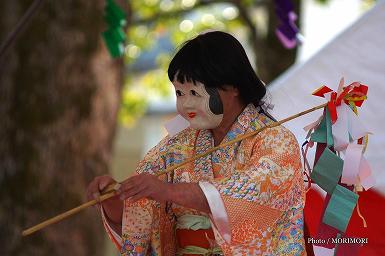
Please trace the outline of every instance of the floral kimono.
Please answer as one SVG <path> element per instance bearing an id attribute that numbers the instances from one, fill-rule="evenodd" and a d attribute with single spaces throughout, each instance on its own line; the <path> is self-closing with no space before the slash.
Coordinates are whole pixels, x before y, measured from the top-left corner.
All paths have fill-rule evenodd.
<path id="1" fill-rule="evenodd" d="M 103 216 L 104 225 L 110 237 L 120 250 L 122 255 L 299 255 L 306 255 L 303 233 L 303 225 L 304 189 L 299 147 L 294 135 L 282 126 L 264 130 L 256 135 L 217 150 L 208 155 L 176 169 L 171 173 L 158 178 L 172 182 L 191 182 L 198 183 L 206 197 L 211 211 L 210 215 L 171 203 L 159 203 L 145 198 L 132 204 L 125 200 L 122 224 L 122 236 L 117 236 Z M 166 137 L 157 146 L 150 150 L 137 167 L 136 172 L 157 173 L 196 155 L 203 153 L 214 146 L 211 131 L 188 128 L 173 137 Z M 222 143 L 229 141 L 240 135 L 251 132 L 272 122 L 267 116 L 258 112 L 253 105 L 249 104 L 233 124 Z"/>

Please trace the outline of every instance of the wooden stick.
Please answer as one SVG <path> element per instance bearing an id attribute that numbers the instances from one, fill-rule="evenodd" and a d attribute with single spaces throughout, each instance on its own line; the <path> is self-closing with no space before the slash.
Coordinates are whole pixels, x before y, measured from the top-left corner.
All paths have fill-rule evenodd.
<path id="1" fill-rule="evenodd" d="M 108 199 L 114 196 L 115 196 L 115 191 L 113 191 L 100 196 L 99 200 L 92 200 L 85 203 L 77 207 L 63 213 L 45 221 L 28 229 L 27 229 L 22 232 L 22 236 L 26 236 L 31 234 L 37 231 L 50 225 L 58 222 L 85 209 L 98 203 Z"/>
<path id="2" fill-rule="evenodd" d="M 188 159 L 182 163 L 178 164 L 168 167 L 165 171 L 154 174 L 157 176 L 163 175 L 169 173 L 175 169 L 180 167 L 197 159 L 205 156 L 222 147 L 224 147 L 240 141 L 246 138 L 253 136 L 266 129 L 278 126 L 286 122 L 306 114 L 325 107 L 327 103 L 320 105 L 296 114 L 282 120 L 275 122 L 249 133 L 236 137 L 235 139 L 219 145 L 210 149 L 204 153 L 200 154 Z M 41 223 L 23 231 L 21 235 L 26 236 L 31 234 L 52 224 L 56 223 L 81 211 L 87 208 L 96 204 L 104 201 L 114 196 L 115 196 L 115 184 L 110 184 L 102 193 L 99 200 L 92 200 L 85 203 L 79 206 L 45 221 Z"/>

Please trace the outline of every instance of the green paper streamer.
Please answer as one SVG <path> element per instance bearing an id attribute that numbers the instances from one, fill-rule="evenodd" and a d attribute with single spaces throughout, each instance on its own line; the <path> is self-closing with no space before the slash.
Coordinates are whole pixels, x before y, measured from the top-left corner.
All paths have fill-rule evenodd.
<path id="1" fill-rule="evenodd" d="M 312 133 L 311 137 L 311 141 L 317 142 L 320 143 L 326 143 L 326 120 L 325 115 L 324 117 L 321 121 L 316 130 Z"/>
<path id="2" fill-rule="evenodd" d="M 113 58 L 121 57 L 124 52 L 124 44 L 120 42 L 115 41 L 114 38 L 109 30 L 103 32 L 102 35 L 108 50 Z"/>
<path id="3" fill-rule="evenodd" d="M 106 7 L 107 11 L 112 13 L 117 17 L 123 18 L 123 19 L 125 18 L 125 14 L 123 10 L 121 9 L 119 5 L 114 2 L 116 1 L 111 0 L 107 0 Z"/>
<path id="4" fill-rule="evenodd" d="M 337 185 L 342 173 L 343 165 L 343 160 L 335 154 L 328 148 L 325 149 L 315 165 L 313 170 L 310 175 L 311 179 L 315 181 L 317 185 L 318 185 L 328 193 L 332 194 L 334 190 Z"/>
<path id="5" fill-rule="evenodd" d="M 111 56 L 115 58 L 121 57 L 124 53 L 124 42 L 126 38 L 126 35 L 122 27 L 126 24 L 125 15 L 124 11 L 112 0 L 107 0 L 105 10 L 104 18 L 108 26 L 108 29 L 102 33 L 103 38 L 107 48 Z"/>
<path id="6" fill-rule="evenodd" d="M 355 193 L 339 185 L 337 185 L 331 197 L 323 217 L 323 222 L 343 232 L 345 232 L 351 217 L 354 209 L 357 203 L 359 196 Z"/>
<path id="7" fill-rule="evenodd" d="M 125 19 L 121 19 L 108 12 L 105 12 L 104 17 L 104 19 L 109 26 L 112 27 L 119 27 L 124 26 L 126 22 Z"/>
<path id="8" fill-rule="evenodd" d="M 111 28 L 104 32 L 108 37 L 112 38 L 113 41 L 119 43 L 124 41 L 126 37 L 125 33 L 124 32 L 121 28 Z"/>
<path id="9" fill-rule="evenodd" d="M 326 107 L 324 117 L 321 121 L 319 125 L 316 130 L 312 133 L 311 138 L 312 141 L 322 143 L 327 143 L 328 147 L 333 147 L 334 143 L 332 135 L 332 124 L 329 111 Z"/>

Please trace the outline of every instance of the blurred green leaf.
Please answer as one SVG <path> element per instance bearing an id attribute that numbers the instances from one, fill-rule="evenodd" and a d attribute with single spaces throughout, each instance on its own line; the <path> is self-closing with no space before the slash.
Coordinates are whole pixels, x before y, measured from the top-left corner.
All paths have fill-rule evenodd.
<path id="1" fill-rule="evenodd" d="M 121 123 L 128 126 L 132 126 L 138 118 L 144 114 L 146 110 L 148 103 L 147 97 L 142 92 L 128 88 L 125 88 L 123 91 L 122 100 L 122 104 L 119 113 L 119 119 L 120 123 Z"/>

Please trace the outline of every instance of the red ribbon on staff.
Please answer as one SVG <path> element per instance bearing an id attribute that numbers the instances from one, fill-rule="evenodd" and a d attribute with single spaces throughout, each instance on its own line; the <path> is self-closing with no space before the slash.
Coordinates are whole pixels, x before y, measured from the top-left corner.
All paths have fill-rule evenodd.
<path id="1" fill-rule="evenodd" d="M 330 99 L 327 106 L 330 113 L 331 120 L 334 125 L 338 117 L 336 107 L 341 105 L 342 101 L 343 101 L 347 104 L 352 107 L 354 112 L 357 114 L 356 107 L 361 107 L 364 100 L 367 98 L 368 86 L 362 84 L 358 82 L 354 82 L 347 86 L 343 88 L 343 78 L 340 83 L 340 88 L 342 88 L 340 92 L 338 93 L 334 91 L 325 85 L 315 90 L 312 95 L 326 98 L 325 97 L 325 93 L 326 94 L 331 92 Z"/>

